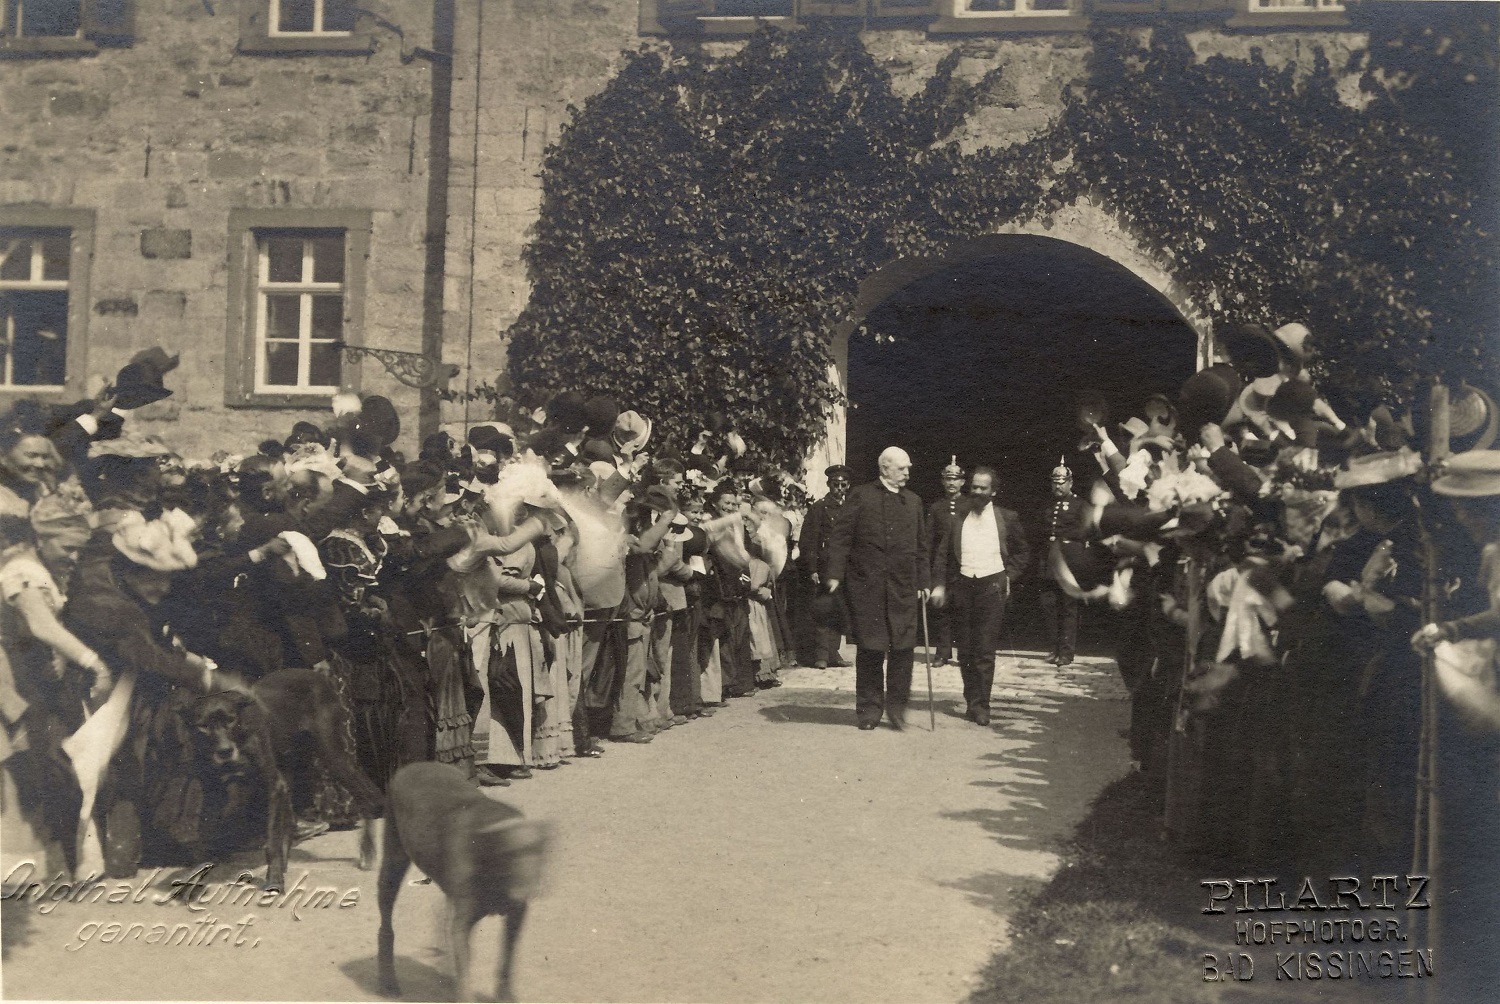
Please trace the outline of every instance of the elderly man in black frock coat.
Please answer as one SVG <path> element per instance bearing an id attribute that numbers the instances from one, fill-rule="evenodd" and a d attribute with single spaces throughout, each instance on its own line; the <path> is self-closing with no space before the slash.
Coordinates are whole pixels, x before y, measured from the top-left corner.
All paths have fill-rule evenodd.
<path id="1" fill-rule="evenodd" d="M 856 651 L 856 709 L 859 728 L 873 730 L 884 714 L 894 729 L 901 730 L 910 692 L 914 652 L 929 584 L 929 544 L 924 506 L 919 497 L 904 487 L 910 475 L 911 460 L 903 450 L 890 446 L 879 456 L 879 479 L 851 490 L 829 540 L 825 582 L 830 593 L 845 585 Z"/>

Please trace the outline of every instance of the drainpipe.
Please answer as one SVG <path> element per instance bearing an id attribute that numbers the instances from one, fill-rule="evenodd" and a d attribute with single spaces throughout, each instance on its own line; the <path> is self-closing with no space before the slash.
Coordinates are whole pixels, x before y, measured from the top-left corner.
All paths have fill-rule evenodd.
<path id="1" fill-rule="evenodd" d="M 432 74 L 428 153 L 428 180 L 425 234 L 425 268 L 423 288 L 422 355 L 441 361 L 444 347 L 444 287 L 450 166 L 451 112 L 453 70 L 455 0 L 433 0 L 433 45 L 437 57 L 429 60 Z M 439 431 L 441 420 L 441 384 L 420 390 L 418 421 L 418 441 Z"/>

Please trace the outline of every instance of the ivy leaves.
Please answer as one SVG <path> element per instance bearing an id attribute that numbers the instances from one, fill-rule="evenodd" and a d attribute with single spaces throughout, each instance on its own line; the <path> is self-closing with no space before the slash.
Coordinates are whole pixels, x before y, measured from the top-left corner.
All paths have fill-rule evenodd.
<path id="1" fill-rule="evenodd" d="M 653 417 L 660 442 L 684 450 L 707 411 L 724 411 L 760 458 L 794 466 L 818 440 L 839 392 L 829 380 L 829 332 L 849 315 L 861 281 L 896 257 L 935 254 L 947 244 L 1089 198 L 1113 211 L 1147 251 L 1159 257 L 1213 320 L 1307 321 L 1316 334 L 1321 374 L 1330 385 L 1404 394 L 1431 374 L 1497 382 L 1491 346 L 1493 238 L 1480 223 L 1495 207 L 1476 204 L 1466 165 L 1382 90 L 1371 91 L 1362 110 L 1342 103 L 1332 70 L 1319 52 L 1307 72 L 1218 57 L 1199 63 L 1181 33 L 1158 28 L 1144 50 L 1133 32 L 1097 31 L 1088 75 L 1051 127 L 1028 142 L 966 152 L 952 139 L 1006 71 L 1003 65 L 972 85 L 955 77 L 960 52 L 951 52 L 919 93 L 903 99 L 854 34 L 815 28 L 794 32 L 763 30 L 734 55 L 713 61 L 696 48 L 631 54 L 617 77 L 579 110 L 543 163 L 543 208 L 525 258 L 534 287 L 527 307 L 510 331 L 510 375 L 517 386 L 607 393 Z M 1418 77 L 1428 92 L 1453 75 L 1451 52 L 1429 45 L 1441 67 Z"/>

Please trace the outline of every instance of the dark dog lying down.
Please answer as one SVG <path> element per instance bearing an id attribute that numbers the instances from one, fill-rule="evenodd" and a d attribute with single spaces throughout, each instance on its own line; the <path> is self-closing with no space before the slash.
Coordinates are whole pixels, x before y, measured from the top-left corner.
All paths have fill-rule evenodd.
<path id="1" fill-rule="evenodd" d="M 234 691 L 206 695 L 189 709 L 189 726 L 196 753 L 197 775 L 203 786 L 203 817 L 191 849 L 197 861 L 210 860 L 244 832 L 233 823 L 265 813 L 266 888 L 282 889 L 295 823 L 289 789 L 278 764 L 289 764 L 288 757 L 311 742 L 318 762 L 331 778 L 350 792 L 364 820 L 361 830 L 359 868 L 368 870 L 374 862 L 373 820 L 383 814 L 384 795 L 349 756 L 339 738 L 348 726 L 348 714 L 339 702 L 332 684 L 313 670 L 283 669 L 270 674 L 253 685 L 254 698 Z"/>
<path id="2" fill-rule="evenodd" d="M 413 862 L 445 892 L 451 908 L 451 930 L 457 1000 L 473 1000 L 468 981 L 469 939 L 473 926 L 483 917 L 497 914 L 506 918 L 497 992 L 501 1001 L 515 1000 L 512 982 L 513 959 L 530 897 L 539 884 L 550 835 L 547 824 L 526 820 L 518 810 L 485 796 L 454 766 L 430 762 L 411 764 L 399 770 L 390 783 L 378 892 L 381 923 L 378 935 L 379 990 L 385 996 L 400 995 L 394 964 L 393 908 L 406 871 Z"/>

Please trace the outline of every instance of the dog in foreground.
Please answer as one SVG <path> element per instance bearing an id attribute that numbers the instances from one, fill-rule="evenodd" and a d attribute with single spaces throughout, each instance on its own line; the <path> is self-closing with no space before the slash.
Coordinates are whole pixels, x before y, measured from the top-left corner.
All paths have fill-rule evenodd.
<path id="1" fill-rule="evenodd" d="M 283 769 L 310 749 L 318 764 L 353 795 L 363 818 L 360 839 L 359 868 L 368 870 L 374 863 L 373 820 L 383 812 L 383 798 L 378 787 L 362 772 L 346 751 L 338 737 L 348 728 L 348 713 L 342 709 L 332 683 L 310 669 L 284 669 L 271 673 L 253 685 L 253 696 L 232 692 L 216 693 L 202 698 L 191 708 L 190 723 L 196 738 L 199 766 L 220 790 L 247 785 L 261 788 L 266 818 L 265 848 L 267 861 L 266 890 L 282 890 L 295 822 Z M 195 848 L 196 860 L 212 860 L 214 853 L 207 845 Z"/>
<path id="2" fill-rule="evenodd" d="M 515 1001 L 512 979 L 514 953 L 526 914 L 527 902 L 539 885 L 551 832 L 547 824 L 525 819 L 518 810 L 483 795 L 457 767 L 425 761 L 398 770 L 388 787 L 378 895 L 381 922 L 378 937 L 379 990 L 386 997 L 401 994 L 394 968 L 393 908 L 409 865 L 414 864 L 443 890 L 451 907 L 450 930 L 455 967 L 455 991 L 458 1001 L 473 1001 L 468 978 L 470 933 L 482 917 L 500 915 L 505 919 L 498 983 L 498 1000 Z"/>

